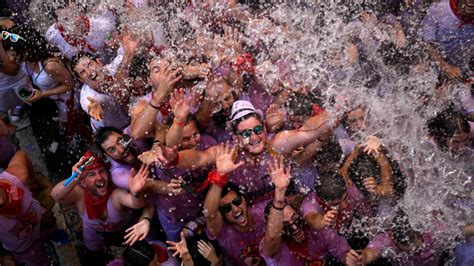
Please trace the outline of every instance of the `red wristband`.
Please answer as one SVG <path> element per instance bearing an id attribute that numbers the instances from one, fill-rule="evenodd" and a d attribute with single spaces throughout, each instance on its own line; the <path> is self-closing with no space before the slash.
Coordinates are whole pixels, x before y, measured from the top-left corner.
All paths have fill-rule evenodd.
<path id="1" fill-rule="evenodd" d="M 208 175 L 208 182 L 216 185 L 220 187 L 224 187 L 227 184 L 228 180 L 228 176 L 227 174 L 223 175 L 220 175 L 216 172 L 218 171 L 210 171 Z"/>

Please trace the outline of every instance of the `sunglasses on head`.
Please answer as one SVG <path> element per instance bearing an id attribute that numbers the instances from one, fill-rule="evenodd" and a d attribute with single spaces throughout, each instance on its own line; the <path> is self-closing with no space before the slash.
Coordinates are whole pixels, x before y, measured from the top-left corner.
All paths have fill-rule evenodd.
<path id="1" fill-rule="evenodd" d="M 283 230 L 285 234 L 290 235 L 291 235 L 300 228 L 304 223 L 304 221 L 302 217 L 298 215 L 291 223 L 287 222 L 286 221 L 283 225 Z M 293 226 L 294 225 L 296 226 Z"/>
<path id="2" fill-rule="evenodd" d="M 251 129 L 247 129 L 238 133 L 238 134 L 244 138 L 248 138 L 251 137 L 252 133 L 255 133 L 256 135 L 260 135 L 263 131 L 264 128 L 263 125 L 258 125 Z"/>
<path id="3" fill-rule="evenodd" d="M 11 42 L 16 42 L 20 39 L 26 40 L 25 39 L 17 34 L 10 33 L 6 31 L 2 31 L 2 38 L 3 40 L 7 40 L 9 38 Z"/>
<path id="4" fill-rule="evenodd" d="M 220 211 L 224 213 L 229 213 L 232 209 L 232 208 L 231 204 L 237 207 L 241 205 L 243 200 L 242 199 L 241 197 L 237 197 L 230 203 L 228 203 L 223 205 L 219 207 Z"/>

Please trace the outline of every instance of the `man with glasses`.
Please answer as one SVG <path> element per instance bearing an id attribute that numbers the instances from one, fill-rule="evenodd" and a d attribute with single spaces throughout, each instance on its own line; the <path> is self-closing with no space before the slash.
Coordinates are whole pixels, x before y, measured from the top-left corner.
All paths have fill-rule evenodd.
<path id="1" fill-rule="evenodd" d="M 247 201 L 237 185 L 228 182 L 228 174 L 240 167 L 244 162 L 234 163 L 232 159 L 233 155 L 236 151 L 236 146 L 232 149 L 227 145 L 224 150 L 220 150 L 217 154 L 216 165 L 216 170 L 210 173 L 208 179 L 211 185 L 204 202 L 204 214 L 206 221 L 206 232 L 210 240 L 217 240 L 224 253 L 237 265 L 261 265 L 261 259 L 258 254 L 258 245 L 264 234 L 264 222 L 262 214 L 263 213 L 264 203 L 254 205 L 250 207 L 247 203 Z"/>
<path id="2" fill-rule="evenodd" d="M 323 140 L 331 134 L 333 127 L 329 119 L 328 115 L 324 112 L 317 116 L 311 117 L 303 123 L 303 126 L 295 130 L 285 130 L 280 132 L 270 139 L 267 135 L 267 131 L 264 125 L 264 120 L 251 103 L 247 101 L 239 100 L 232 105 L 232 111 L 229 119 L 234 133 L 234 141 L 238 144 L 239 148 L 238 158 L 246 163 L 244 166 L 234 171 L 230 177 L 230 181 L 242 186 L 246 186 L 248 201 L 255 202 L 271 198 L 273 189 L 267 171 L 267 165 L 268 161 L 272 155 L 280 154 L 285 155 L 289 154 L 294 150 L 302 146 L 310 143 L 317 139 Z"/>
<path id="3" fill-rule="evenodd" d="M 328 253 L 340 261 L 346 263 L 346 256 L 352 256 L 358 254 L 351 250 L 346 240 L 331 229 L 327 229 L 316 231 L 306 224 L 300 215 L 286 200 L 285 196 L 291 177 L 290 173 L 291 168 L 284 169 L 283 157 L 281 157 L 269 163 L 270 175 L 275 188 L 274 199 L 268 203 L 265 209 L 265 215 L 267 222 L 265 234 L 260 246 L 260 253 L 268 265 L 325 265 L 325 258 Z"/>

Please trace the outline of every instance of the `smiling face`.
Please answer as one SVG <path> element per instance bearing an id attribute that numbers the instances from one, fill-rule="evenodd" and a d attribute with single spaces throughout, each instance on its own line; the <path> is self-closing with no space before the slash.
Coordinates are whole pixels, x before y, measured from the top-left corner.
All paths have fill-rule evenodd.
<path id="1" fill-rule="evenodd" d="M 116 132 L 111 132 L 110 134 L 101 145 L 106 154 L 110 157 L 116 161 L 121 162 L 128 164 L 132 164 L 135 162 L 136 158 L 134 154 L 129 150 L 131 149 L 125 149 L 123 145 L 119 143 L 122 138 L 122 135 Z"/>
<path id="2" fill-rule="evenodd" d="M 77 74 L 80 80 L 94 89 L 98 89 L 106 84 L 107 80 L 108 80 L 106 72 L 101 62 L 97 60 L 93 60 L 86 56 L 85 56 L 78 60 L 78 63 L 75 65 L 74 70 Z"/>
<path id="3" fill-rule="evenodd" d="M 108 178 L 109 180 L 109 173 L 105 166 L 101 166 L 91 170 L 87 170 L 83 171 L 84 178 L 81 182 L 81 186 L 92 195 L 96 197 L 102 197 L 106 195 L 108 191 L 109 185 Z"/>
<path id="4" fill-rule="evenodd" d="M 302 217 L 289 205 L 286 205 L 283 211 L 283 233 L 287 236 L 291 237 L 292 239 L 298 243 L 301 243 L 305 241 L 305 235 L 303 229 L 304 221 Z"/>
<path id="5" fill-rule="evenodd" d="M 247 226 L 249 222 L 247 207 L 245 200 L 243 197 L 237 195 L 234 191 L 230 191 L 220 200 L 219 205 L 220 210 L 225 219 L 231 224 L 243 227 Z"/>
<path id="6" fill-rule="evenodd" d="M 196 149 L 201 141 L 201 138 L 200 133 L 195 122 L 194 121 L 190 121 L 183 129 L 181 145 L 181 149 L 183 150 L 190 149 Z"/>
<path id="7" fill-rule="evenodd" d="M 351 133 L 351 135 L 365 127 L 365 113 L 363 109 L 362 108 L 358 108 L 348 113 L 347 118 L 347 130 L 350 135 Z"/>
<path id="8" fill-rule="evenodd" d="M 238 139 L 239 145 L 243 146 L 243 149 L 251 154 L 259 154 L 263 152 L 265 148 L 266 144 L 267 137 L 266 130 L 264 126 L 258 118 L 252 116 L 240 122 L 237 126 L 237 130 L 236 134 Z M 248 136 L 248 132 L 250 135 Z"/>

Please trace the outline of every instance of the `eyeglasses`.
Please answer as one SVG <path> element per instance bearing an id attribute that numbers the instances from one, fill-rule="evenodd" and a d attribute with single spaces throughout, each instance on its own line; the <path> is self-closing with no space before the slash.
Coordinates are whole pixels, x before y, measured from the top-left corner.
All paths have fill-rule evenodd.
<path id="1" fill-rule="evenodd" d="M 25 39 L 17 34 L 10 33 L 6 31 L 2 31 L 2 38 L 3 40 L 7 40 L 9 38 L 11 42 L 18 42 L 19 38 L 20 39 L 26 40 Z"/>
<path id="2" fill-rule="evenodd" d="M 241 197 L 237 197 L 230 203 L 224 204 L 224 205 L 219 207 L 220 211 L 224 213 L 229 213 L 232 209 L 232 208 L 231 204 L 237 207 L 241 205 L 243 200 L 242 199 Z"/>
<path id="3" fill-rule="evenodd" d="M 263 125 L 258 125 L 251 129 L 247 129 L 238 133 L 238 134 L 244 138 L 248 138 L 251 137 L 253 131 L 256 135 L 260 135 L 263 131 L 264 128 Z"/>
<path id="4" fill-rule="evenodd" d="M 297 216 L 291 223 L 285 222 L 283 225 L 283 232 L 288 235 L 291 235 L 300 228 L 304 223 L 304 221 L 302 217 L 298 215 Z"/>

